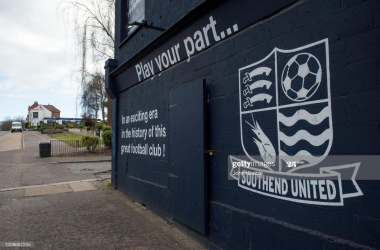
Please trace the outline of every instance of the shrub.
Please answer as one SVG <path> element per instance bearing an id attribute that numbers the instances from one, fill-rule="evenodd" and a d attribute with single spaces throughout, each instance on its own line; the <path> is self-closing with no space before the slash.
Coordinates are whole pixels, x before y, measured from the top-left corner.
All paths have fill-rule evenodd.
<path id="1" fill-rule="evenodd" d="M 102 130 L 105 125 L 104 123 L 97 123 L 95 127 L 96 127 L 97 130 Z"/>
<path id="2" fill-rule="evenodd" d="M 104 144 L 107 148 L 110 148 L 111 146 L 112 134 L 111 130 L 106 130 L 108 131 L 104 131 L 102 135 L 102 137 Z"/>
<path id="3" fill-rule="evenodd" d="M 82 142 L 83 144 L 87 149 L 88 150 L 92 152 L 95 151 L 96 148 L 99 144 L 99 137 L 90 135 L 85 135 L 87 136 L 82 136 Z"/>
<path id="4" fill-rule="evenodd" d="M 63 125 L 58 124 L 53 127 L 56 129 L 62 129 L 63 130 L 64 129 L 64 125 Z"/>
<path id="5" fill-rule="evenodd" d="M 84 128 L 84 126 L 82 125 L 78 125 L 79 130 L 80 129 Z"/>
<path id="6" fill-rule="evenodd" d="M 46 134 L 50 134 L 63 133 L 63 130 L 61 129 L 51 129 L 53 130 L 49 129 L 43 129 L 43 132 L 41 133 Z"/>
<path id="7" fill-rule="evenodd" d="M 74 125 L 70 123 L 68 123 L 67 126 L 67 128 L 74 128 Z"/>
<path id="8" fill-rule="evenodd" d="M 111 127 L 109 126 L 104 126 L 103 128 L 103 132 L 107 131 L 111 131 Z"/>

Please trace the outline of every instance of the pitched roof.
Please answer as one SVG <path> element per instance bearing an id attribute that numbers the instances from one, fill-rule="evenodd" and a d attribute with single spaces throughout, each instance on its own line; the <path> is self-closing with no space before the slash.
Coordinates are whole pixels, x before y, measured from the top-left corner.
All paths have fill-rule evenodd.
<path id="1" fill-rule="evenodd" d="M 52 105 L 41 105 L 44 107 L 48 109 L 49 111 L 54 112 L 61 112 L 61 111 Z"/>

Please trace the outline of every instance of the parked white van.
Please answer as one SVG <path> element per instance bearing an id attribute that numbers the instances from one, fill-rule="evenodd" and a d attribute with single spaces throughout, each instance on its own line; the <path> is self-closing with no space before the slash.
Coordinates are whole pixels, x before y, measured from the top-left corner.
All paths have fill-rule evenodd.
<path id="1" fill-rule="evenodd" d="M 12 133 L 16 131 L 22 132 L 23 131 L 21 122 L 12 122 L 12 126 L 11 131 Z"/>

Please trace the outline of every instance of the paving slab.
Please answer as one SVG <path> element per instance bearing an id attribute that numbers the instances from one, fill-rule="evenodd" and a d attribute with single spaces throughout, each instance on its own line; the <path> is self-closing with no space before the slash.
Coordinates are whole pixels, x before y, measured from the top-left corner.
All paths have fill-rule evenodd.
<path id="1" fill-rule="evenodd" d="M 77 182 L 73 183 L 70 183 L 69 185 L 71 189 L 75 192 L 85 191 L 96 190 L 89 182 Z"/>
<path id="2" fill-rule="evenodd" d="M 18 132 L 14 132 L 16 133 L 8 133 L 0 137 L 0 151 L 8 151 L 13 150 L 22 149 L 22 133 Z"/>
<path id="3" fill-rule="evenodd" d="M 61 193 L 72 192 L 72 190 L 69 186 L 68 184 L 60 184 L 62 185 L 58 185 L 44 186 L 31 188 L 25 189 L 25 194 L 23 195 L 27 197 L 30 196 L 39 196 L 51 194 Z"/>
<path id="4" fill-rule="evenodd" d="M 155 249 L 159 250 L 196 249 L 204 249 L 195 241 L 180 232 L 160 217 L 156 215 L 148 209 L 133 202 L 126 196 L 118 191 L 106 187 L 92 191 L 59 193 L 35 197 L 25 197 L 13 199 L 9 197 L 6 204 L 0 206 L 0 235 L 2 241 L 24 241 L 33 242 L 36 249 Z"/>

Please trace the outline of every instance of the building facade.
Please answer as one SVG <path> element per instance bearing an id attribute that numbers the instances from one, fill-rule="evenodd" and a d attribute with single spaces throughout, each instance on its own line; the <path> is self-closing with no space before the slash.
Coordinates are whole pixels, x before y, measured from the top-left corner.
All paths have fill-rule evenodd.
<path id="1" fill-rule="evenodd" d="M 380 100 L 379 75 L 380 1 L 312 0 L 301 1 L 285 0 L 256 1 L 242 0 L 209 1 L 199 0 L 171 1 L 116 0 L 115 58 L 106 62 L 106 90 L 113 100 L 112 129 L 112 186 L 169 221 L 185 227 L 210 247 L 226 249 L 335 249 L 380 248 L 379 232 L 380 220 L 379 205 L 380 185 L 377 164 L 380 152 Z M 141 22 L 147 20 L 146 24 L 167 29 L 163 31 L 127 25 L 135 21 Z"/>
<path id="2" fill-rule="evenodd" d="M 30 125 L 31 126 L 36 126 L 40 124 L 40 122 L 45 122 L 45 118 L 60 118 L 60 112 L 62 112 L 52 105 L 48 104 L 49 105 L 42 105 L 35 101 L 34 104 L 28 107 L 28 112 L 27 121 Z"/>

